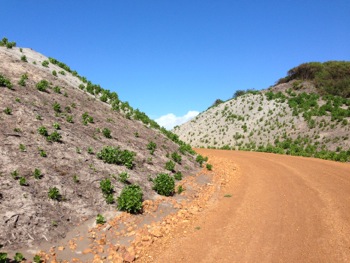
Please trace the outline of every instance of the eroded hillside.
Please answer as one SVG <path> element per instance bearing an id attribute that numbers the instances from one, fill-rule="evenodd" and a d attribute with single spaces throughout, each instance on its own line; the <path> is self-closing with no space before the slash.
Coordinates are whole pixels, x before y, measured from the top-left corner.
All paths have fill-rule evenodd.
<path id="1" fill-rule="evenodd" d="M 157 194 L 153 189 L 152 178 L 161 173 L 174 175 L 175 171 L 187 175 L 194 173 L 200 166 L 194 161 L 192 149 L 178 140 L 176 136 L 159 127 L 143 113 L 130 107 L 128 103 L 119 101 L 117 94 L 103 89 L 99 85 L 94 85 L 62 63 L 44 56 L 28 48 L 13 48 L 0 47 L 0 212 L 0 249 L 12 249 L 46 241 L 50 242 L 63 237 L 69 228 L 108 210 L 116 210 L 117 198 L 124 186 L 134 184 L 140 186 L 143 192 L 143 200 L 156 198 Z M 101 190 L 103 181 L 107 185 L 111 182 L 108 195 Z"/>

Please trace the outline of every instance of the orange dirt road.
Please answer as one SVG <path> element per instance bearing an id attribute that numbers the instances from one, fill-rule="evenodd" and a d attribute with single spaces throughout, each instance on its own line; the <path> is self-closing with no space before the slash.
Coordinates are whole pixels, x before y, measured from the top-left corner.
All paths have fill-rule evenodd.
<path id="1" fill-rule="evenodd" d="M 234 163 L 238 169 L 233 173 L 234 179 L 220 191 L 220 196 L 213 206 L 205 211 L 196 220 L 191 227 L 198 226 L 192 231 L 186 231 L 184 235 L 177 235 L 160 250 L 149 251 L 155 262 L 350 262 L 350 164 L 339 163 L 309 158 L 295 157 L 262 153 L 231 151 L 198 149 L 199 154 L 209 157 L 209 163 L 214 164 L 213 168 L 214 172 L 220 172 L 220 167 L 215 167 L 215 163 Z M 232 197 L 223 197 L 229 193 Z"/>

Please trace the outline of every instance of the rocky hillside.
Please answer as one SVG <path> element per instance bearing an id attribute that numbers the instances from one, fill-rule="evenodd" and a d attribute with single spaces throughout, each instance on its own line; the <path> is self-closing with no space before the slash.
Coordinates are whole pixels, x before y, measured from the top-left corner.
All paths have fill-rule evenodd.
<path id="1" fill-rule="evenodd" d="M 324 64 L 316 63 L 316 69 L 309 65 L 295 68 L 288 73 L 288 77 L 279 80 L 278 84 L 266 90 L 242 92 L 236 97 L 224 102 L 219 101 L 192 120 L 174 129 L 175 133 L 184 141 L 195 147 L 261 151 L 306 156 L 310 156 L 341 161 L 350 161 L 350 101 L 349 94 L 350 62 L 329 62 Z M 321 78 L 317 70 L 323 70 Z M 309 73 L 304 75 L 303 67 Z M 334 74 L 340 70 L 341 74 Z M 329 72 L 328 68 L 334 70 Z"/>
<path id="2" fill-rule="evenodd" d="M 127 103 L 119 100 L 118 95 L 90 82 L 63 63 L 52 58 L 48 58 L 28 48 L 19 48 L 5 44 L 0 47 L 0 209 L 0 250 L 9 250 L 46 241 L 50 242 L 63 237 L 68 229 L 87 219 L 109 210 L 116 211 L 116 205 L 121 209 L 118 199 L 122 189 L 129 185 L 136 185 L 140 186 L 144 200 L 157 198 L 157 194 L 153 189 L 153 179 L 160 173 L 166 173 L 181 179 L 180 172 L 185 176 L 194 173 L 199 167 L 193 156 L 194 152 L 189 146 L 179 141 L 177 136 L 160 127 L 143 113 L 134 109 Z M 124 204 L 124 210 L 135 212 L 128 203 Z"/>

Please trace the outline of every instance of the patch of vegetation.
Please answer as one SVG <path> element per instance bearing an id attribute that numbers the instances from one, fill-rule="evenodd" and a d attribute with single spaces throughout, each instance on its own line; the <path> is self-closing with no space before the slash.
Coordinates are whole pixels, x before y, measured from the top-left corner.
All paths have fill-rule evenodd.
<path id="1" fill-rule="evenodd" d="M 57 77 L 57 73 L 54 69 L 52 72 L 53 77 L 54 76 Z"/>
<path id="2" fill-rule="evenodd" d="M 47 136 L 47 140 L 50 142 L 61 142 L 61 140 L 62 136 L 56 131 L 54 131 L 54 132 Z"/>
<path id="3" fill-rule="evenodd" d="M 38 129 L 38 133 L 43 136 L 47 137 L 49 135 L 47 130 L 45 126 L 40 126 Z"/>
<path id="4" fill-rule="evenodd" d="M 233 98 L 237 98 L 244 95 L 249 94 L 254 94 L 254 95 L 259 93 L 259 91 L 252 89 L 249 89 L 245 90 L 239 90 L 235 91 L 234 95 L 233 93 Z"/>
<path id="5" fill-rule="evenodd" d="M 123 172 L 119 174 L 118 179 L 119 181 L 125 184 L 129 182 L 128 181 L 129 176 L 127 172 Z"/>
<path id="6" fill-rule="evenodd" d="M 48 197 L 53 200 L 60 201 L 62 199 L 62 195 L 60 193 L 58 188 L 56 187 L 50 187 L 48 193 Z"/>
<path id="7" fill-rule="evenodd" d="M 329 94 L 349 98 L 350 96 L 350 79 L 349 75 L 350 69 L 350 62 L 346 61 L 330 61 L 322 63 L 316 62 L 304 63 L 296 67 L 289 70 L 286 77 L 278 80 L 277 84 L 286 83 L 292 80 L 307 80 L 313 82 L 318 90 L 323 94 Z"/>
<path id="8" fill-rule="evenodd" d="M 21 262 L 25 259 L 22 253 L 16 252 L 14 257 L 14 261 L 19 263 L 20 262 Z"/>
<path id="9" fill-rule="evenodd" d="M 100 185 L 100 187 L 105 198 L 107 203 L 110 204 L 114 203 L 114 199 L 113 194 L 114 190 L 111 182 L 110 179 L 106 178 L 107 179 L 101 180 Z"/>
<path id="10" fill-rule="evenodd" d="M 42 62 L 42 66 L 47 67 L 48 67 L 49 63 L 49 62 L 50 61 L 46 60 Z"/>
<path id="11" fill-rule="evenodd" d="M 151 155 L 153 155 L 155 150 L 156 150 L 157 145 L 156 144 L 155 142 L 151 141 L 146 145 L 148 146 L 146 146 L 148 150 L 149 150 Z"/>
<path id="12" fill-rule="evenodd" d="M 177 181 L 182 180 L 183 176 L 181 172 L 179 172 L 179 171 L 175 173 L 174 176 L 175 180 L 179 180 Z"/>
<path id="13" fill-rule="evenodd" d="M 46 92 L 49 87 L 49 82 L 46 80 L 42 80 L 36 84 L 36 87 L 39 91 Z"/>
<path id="14" fill-rule="evenodd" d="M 155 190 L 158 194 L 166 196 L 170 196 L 174 194 L 175 190 L 175 182 L 174 178 L 167 174 L 158 174 L 156 178 L 154 179 L 153 180 L 153 190 Z"/>
<path id="15" fill-rule="evenodd" d="M 54 111 L 58 113 L 62 112 L 61 111 L 61 105 L 59 103 L 55 102 L 52 107 L 53 107 Z"/>
<path id="16" fill-rule="evenodd" d="M 142 200 L 143 196 L 142 189 L 137 185 L 129 185 L 124 187 L 120 195 L 117 199 L 118 205 L 118 209 L 122 211 L 126 211 L 133 214 L 138 213 L 142 210 Z"/>
<path id="17" fill-rule="evenodd" d="M 60 130 L 60 124 L 56 122 L 54 124 L 53 122 L 53 126 L 56 130 Z"/>
<path id="18" fill-rule="evenodd" d="M 22 186 L 27 186 L 27 182 L 25 177 L 20 177 L 19 180 L 19 184 Z"/>
<path id="19" fill-rule="evenodd" d="M 4 109 L 4 113 L 8 115 L 11 115 L 12 113 L 12 109 L 8 107 L 7 107 Z"/>
<path id="20" fill-rule="evenodd" d="M 26 62 L 28 62 L 27 58 L 24 54 L 22 57 L 21 55 L 21 61 Z"/>
<path id="21" fill-rule="evenodd" d="M 209 159 L 206 157 L 201 156 L 203 155 L 197 155 L 196 159 L 196 163 L 197 161 L 200 165 L 201 168 L 203 164 L 203 163 L 207 161 Z"/>
<path id="22" fill-rule="evenodd" d="M 180 164 L 181 164 L 182 159 L 181 154 L 180 156 L 177 152 L 173 152 L 171 155 L 172 160 L 177 163 Z"/>
<path id="23" fill-rule="evenodd" d="M 177 193 L 180 194 L 183 192 L 184 192 L 185 189 L 184 188 L 182 185 L 179 185 L 177 189 Z"/>
<path id="24" fill-rule="evenodd" d="M 0 75 L 0 87 L 6 87 L 10 89 L 12 89 L 13 86 L 10 80 L 6 78 L 1 74 Z"/>
<path id="25" fill-rule="evenodd" d="M 82 114 L 83 124 L 86 125 L 89 123 L 93 123 L 94 122 L 93 117 L 92 117 L 86 112 Z"/>
<path id="26" fill-rule="evenodd" d="M 25 85 L 26 87 L 26 80 L 28 79 L 28 75 L 27 74 L 23 74 L 18 82 L 19 85 L 24 87 Z"/>
<path id="27" fill-rule="evenodd" d="M 111 131 L 107 128 L 103 128 L 102 133 L 106 138 L 112 138 L 111 133 Z"/>
<path id="28" fill-rule="evenodd" d="M 42 260 L 40 256 L 39 255 L 35 255 L 33 258 L 33 261 L 36 263 L 42 263 Z"/>
<path id="29" fill-rule="evenodd" d="M 0 46 L 4 46 L 9 49 L 13 49 L 11 48 L 16 46 L 16 42 L 9 42 L 7 38 L 5 36 L 0 42 Z"/>
<path id="30" fill-rule="evenodd" d="M 103 215 L 99 214 L 98 214 L 96 218 L 96 224 L 102 224 L 102 225 L 106 223 L 106 220 Z"/>
<path id="31" fill-rule="evenodd" d="M 207 170 L 211 171 L 212 169 L 212 165 L 207 163 L 206 166 Z"/>
<path id="32" fill-rule="evenodd" d="M 166 162 L 165 167 L 166 170 L 173 171 L 175 170 L 175 163 L 173 161 L 169 160 L 170 161 Z"/>
<path id="33" fill-rule="evenodd" d="M 134 152 L 131 152 L 127 150 L 121 150 L 120 147 L 106 146 L 101 151 L 97 153 L 97 157 L 107 163 L 112 164 L 123 165 L 132 170 L 133 164 L 134 166 L 133 161 L 135 154 Z"/>
<path id="34" fill-rule="evenodd" d="M 34 178 L 39 180 L 39 178 L 40 180 L 43 176 L 40 170 L 36 168 L 33 172 L 33 176 Z"/>

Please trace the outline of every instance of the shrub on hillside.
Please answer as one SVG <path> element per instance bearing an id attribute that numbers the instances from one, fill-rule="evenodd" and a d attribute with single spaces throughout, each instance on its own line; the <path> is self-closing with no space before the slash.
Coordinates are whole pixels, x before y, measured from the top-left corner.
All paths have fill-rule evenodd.
<path id="1" fill-rule="evenodd" d="M 177 152 L 173 152 L 171 155 L 171 157 L 173 160 L 174 161 L 179 164 L 181 164 L 182 158 Z"/>
<path id="2" fill-rule="evenodd" d="M 106 146 L 101 151 L 97 153 L 97 157 L 107 163 L 112 164 L 123 165 L 130 169 L 132 169 L 133 165 L 133 160 L 135 155 L 136 154 L 127 150 L 121 150 L 120 147 Z"/>
<path id="3" fill-rule="evenodd" d="M 153 155 L 155 150 L 157 146 L 155 142 L 151 141 L 147 144 L 147 149 L 151 152 L 149 153 Z"/>
<path id="4" fill-rule="evenodd" d="M 49 86 L 49 82 L 46 80 L 42 80 L 36 84 L 36 88 L 40 91 L 45 92 Z"/>
<path id="5" fill-rule="evenodd" d="M 5 78 L 4 76 L 0 74 L 0 87 L 8 87 L 6 88 L 12 89 L 13 86 L 9 79 Z"/>
<path id="6" fill-rule="evenodd" d="M 167 163 L 166 161 L 165 168 L 166 169 L 170 171 L 174 171 L 175 167 L 175 163 L 173 161 L 169 160 Z"/>
<path id="7" fill-rule="evenodd" d="M 167 174 L 158 174 L 156 178 L 154 179 L 153 180 L 153 190 L 155 190 L 158 194 L 166 196 L 170 196 L 174 194 L 175 190 L 175 182 L 174 178 Z"/>
<path id="8" fill-rule="evenodd" d="M 130 213 L 139 213 L 142 209 L 142 199 L 143 195 L 142 190 L 139 185 L 129 185 L 124 187 L 120 195 L 117 199 L 118 205 L 118 209 L 122 211 L 126 211 Z"/>

